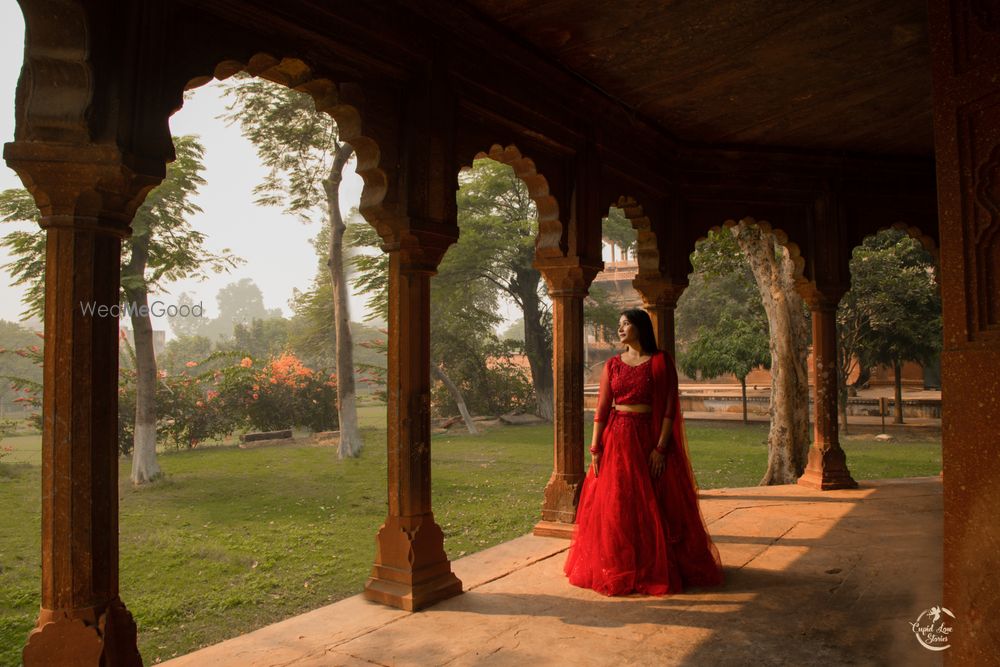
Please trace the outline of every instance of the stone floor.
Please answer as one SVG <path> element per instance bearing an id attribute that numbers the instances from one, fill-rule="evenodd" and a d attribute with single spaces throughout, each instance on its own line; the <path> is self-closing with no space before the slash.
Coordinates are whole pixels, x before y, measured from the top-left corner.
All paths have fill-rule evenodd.
<path id="1" fill-rule="evenodd" d="M 909 625 L 925 610 L 941 603 L 942 489 L 939 477 L 865 482 L 858 490 L 818 492 L 796 486 L 712 490 L 702 493 L 702 508 L 726 568 L 727 584 L 716 590 L 696 590 L 670 597 L 609 598 L 568 585 L 561 572 L 567 541 L 526 536 L 454 562 L 453 567 L 468 592 L 413 615 L 354 597 L 165 663 L 172 667 L 406 665 L 939 665 L 943 655 L 920 647 Z M 955 632 L 961 632 L 961 619 L 955 620 Z"/>

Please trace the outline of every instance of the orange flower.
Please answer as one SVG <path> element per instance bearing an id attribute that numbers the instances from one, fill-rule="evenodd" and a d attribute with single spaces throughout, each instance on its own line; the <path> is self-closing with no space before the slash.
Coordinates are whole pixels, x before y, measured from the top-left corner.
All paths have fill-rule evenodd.
<path id="1" fill-rule="evenodd" d="M 244 368 L 248 368 L 252 366 L 253 360 L 249 357 L 245 357 L 240 361 L 240 366 Z"/>
<path id="2" fill-rule="evenodd" d="M 189 368 L 194 367 L 198 365 L 197 362 L 193 361 L 190 361 L 186 362 L 185 366 Z"/>

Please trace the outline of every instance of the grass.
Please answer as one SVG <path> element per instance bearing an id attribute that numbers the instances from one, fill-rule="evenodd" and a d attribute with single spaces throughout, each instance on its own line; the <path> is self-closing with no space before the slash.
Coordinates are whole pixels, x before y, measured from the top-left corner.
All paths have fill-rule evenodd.
<path id="1" fill-rule="evenodd" d="M 121 460 L 121 594 L 139 625 L 140 648 L 147 664 L 172 657 L 360 592 L 374 559 L 374 536 L 386 513 L 386 492 L 384 408 L 363 407 L 360 417 L 367 445 L 360 459 L 339 461 L 334 448 L 300 444 L 243 449 L 227 446 L 163 453 L 159 460 L 167 477 L 139 490 L 128 484 L 129 461 Z M 527 533 L 538 518 L 542 491 L 550 473 L 552 430 L 548 425 L 497 429 L 480 436 L 443 435 L 433 438 L 434 516 L 444 531 L 448 554 L 454 559 Z M 6 438 L 16 451 L 0 468 L 0 499 L 6 511 L 0 536 L 0 665 L 18 664 L 24 639 L 33 624 L 39 604 L 40 437 Z M 760 481 L 766 462 L 766 425 L 687 423 L 693 463 L 702 488 L 750 486 Z M 874 442 L 873 435 L 844 437 L 850 468 L 856 479 L 938 474 L 941 466 L 940 435 L 915 429 L 891 444 Z"/>

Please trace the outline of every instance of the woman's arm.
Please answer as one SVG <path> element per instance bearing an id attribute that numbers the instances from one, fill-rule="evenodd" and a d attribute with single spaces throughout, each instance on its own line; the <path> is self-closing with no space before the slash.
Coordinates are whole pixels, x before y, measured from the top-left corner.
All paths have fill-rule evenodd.
<path id="1" fill-rule="evenodd" d="M 671 436 L 673 419 L 670 417 L 664 417 L 659 438 L 656 447 L 651 451 L 649 463 L 651 475 L 655 479 L 659 477 L 665 466 L 665 455 L 667 452 L 667 445 Z"/>
<path id="2" fill-rule="evenodd" d="M 602 447 L 602 435 L 610 414 L 611 406 L 611 395 L 609 369 L 610 364 L 606 362 L 603 369 L 599 388 L 598 403 L 595 412 L 593 435 L 590 450 L 595 470 L 595 477 L 598 473 L 598 465 Z"/>

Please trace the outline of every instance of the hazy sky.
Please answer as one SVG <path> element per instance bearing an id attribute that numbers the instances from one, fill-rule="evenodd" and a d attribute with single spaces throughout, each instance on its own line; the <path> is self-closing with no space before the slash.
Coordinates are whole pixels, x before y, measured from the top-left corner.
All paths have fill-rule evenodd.
<path id="1" fill-rule="evenodd" d="M 197 134 L 205 148 L 205 181 L 195 201 L 204 211 L 190 219 L 191 226 L 207 235 L 206 246 L 217 253 L 227 247 L 247 262 L 227 274 L 213 275 L 208 282 L 182 281 L 168 285 L 169 295 L 158 296 L 164 303 L 172 303 L 181 292 L 186 292 L 203 301 L 208 317 L 216 314 L 215 293 L 224 285 L 249 276 L 261 288 L 266 308 L 281 308 L 286 315 L 292 314 L 288 304 L 293 288 L 307 289 L 316 271 L 317 261 L 310 240 L 318 231 L 318 225 L 304 225 L 295 216 L 283 215 L 280 209 L 255 206 L 251 192 L 264 173 L 252 145 L 242 137 L 237 126 L 228 126 L 216 117 L 224 111 L 224 103 L 219 96 L 220 83 L 215 82 L 196 90 L 180 111 L 171 118 L 172 134 Z M 0 0 L 0 141 L 12 141 L 14 128 L 14 92 L 23 56 L 24 25 L 20 11 L 13 0 Z M 3 270 L 3 279 L 0 283 L 0 319 L 17 321 L 24 306 L 20 302 L 23 290 L 12 287 L 10 274 Z M 345 213 L 359 202 L 362 182 L 350 165 L 341 188 L 341 207 Z M 4 165 L 0 165 L 0 190 L 23 186 L 16 174 Z M 352 320 L 362 320 L 364 298 L 353 297 L 352 302 Z M 10 261 L 10 257 L 0 248 L 0 266 Z M 0 226 L 0 234 L 5 234 L 16 227 L 8 223 Z M 157 322 L 154 317 L 154 329 L 170 329 L 165 321 Z"/>

